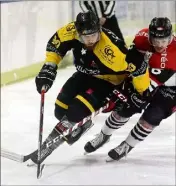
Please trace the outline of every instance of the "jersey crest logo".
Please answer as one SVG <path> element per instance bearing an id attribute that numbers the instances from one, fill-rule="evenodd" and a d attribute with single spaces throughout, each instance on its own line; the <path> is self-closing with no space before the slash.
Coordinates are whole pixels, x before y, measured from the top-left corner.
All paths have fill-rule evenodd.
<path id="1" fill-rule="evenodd" d="M 115 57 L 114 52 L 110 47 L 109 45 L 105 47 L 104 51 L 107 56 L 111 61 L 113 57 L 114 58 Z"/>

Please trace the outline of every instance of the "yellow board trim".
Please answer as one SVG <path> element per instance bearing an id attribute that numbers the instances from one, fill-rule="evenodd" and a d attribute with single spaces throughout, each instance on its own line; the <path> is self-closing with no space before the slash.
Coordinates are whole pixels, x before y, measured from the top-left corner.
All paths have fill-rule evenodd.
<path id="1" fill-rule="evenodd" d="M 68 109 L 68 105 L 65 104 L 58 100 L 57 99 L 55 103 L 59 106 L 65 109 Z"/>
<path id="2" fill-rule="evenodd" d="M 91 104 L 83 97 L 79 95 L 77 95 L 76 98 L 80 100 L 82 102 L 88 107 L 86 108 L 90 108 L 89 109 L 92 113 L 95 112 L 95 111 Z"/>

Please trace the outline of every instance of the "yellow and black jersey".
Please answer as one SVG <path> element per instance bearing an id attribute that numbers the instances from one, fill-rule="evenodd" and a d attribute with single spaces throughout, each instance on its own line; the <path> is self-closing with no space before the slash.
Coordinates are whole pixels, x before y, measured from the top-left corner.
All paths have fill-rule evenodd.
<path id="1" fill-rule="evenodd" d="M 74 22 L 71 22 L 57 31 L 51 38 L 48 42 L 46 50 L 46 62 L 50 62 L 54 63 L 59 64 L 62 59 L 69 50 L 73 51 L 74 60 L 74 64 L 77 70 L 81 72 L 86 74 L 95 76 L 95 77 L 103 79 L 110 82 L 114 84 L 118 84 L 122 82 L 131 72 L 136 71 L 137 67 L 134 60 L 129 59 L 130 57 L 127 58 L 128 50 L 122 41 L 118 39 L 118 37 L 110 31 L 103 28 L 100 35 L 100 39 L 95 46 L 93 50 L 88 50 L 85 46 L 79 39 L 78 35 L 76 31 Z M 139 92 L 143 92 L 148 88 L 149 84 L 149 80 L 148 69 L 141 74 L 139 74 L 133 78 L 133 82 L 135 87 Z"/>

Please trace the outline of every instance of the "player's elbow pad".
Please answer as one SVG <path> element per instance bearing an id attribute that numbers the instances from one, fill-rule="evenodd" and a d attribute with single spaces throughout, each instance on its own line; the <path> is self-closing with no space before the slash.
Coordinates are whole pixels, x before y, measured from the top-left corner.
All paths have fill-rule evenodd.
<path id="1" fill-rule="evenodd" d="M 132 73 L 133 77 L 138 77 L 136 76 L 144 75 L 146 72 L 148 66 L 148 62 L 144 59 L 144 54 L 143 54 L 136 49 L 135 45 L 133 45 L 128 51 L 127 56 L 126 54 L 126 59 L 125 59 L 128 64 L 128 70 Z"/>

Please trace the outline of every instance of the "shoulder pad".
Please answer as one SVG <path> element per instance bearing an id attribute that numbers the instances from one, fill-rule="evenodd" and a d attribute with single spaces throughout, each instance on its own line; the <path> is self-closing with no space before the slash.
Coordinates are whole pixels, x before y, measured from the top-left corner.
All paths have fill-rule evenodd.
<path id="1" fill-rule="evenodd" d="M 68 24 L 57 31 L 59 37 L 61 42 L 75 39 L 77 35 L 74 22 L 72 22 Z"/>
<path id="2" fill-rule="evenodd" d="M 139 36 L 143 37 L 147 37 L 148 39 L 148 28 L 145 28 L 141 30 L 134 36 L 137 37 Z"/>
<path id="3" fill-rule="evenodd" d="M 148 38 L 148 29 L 143 29 L 141 30 L 136 34 L 134 39 L 133 42 L 138 50 L 144 50 L 144 51 L 148 49 L 149 47 L 150 49 L 150 44 Z"/>

